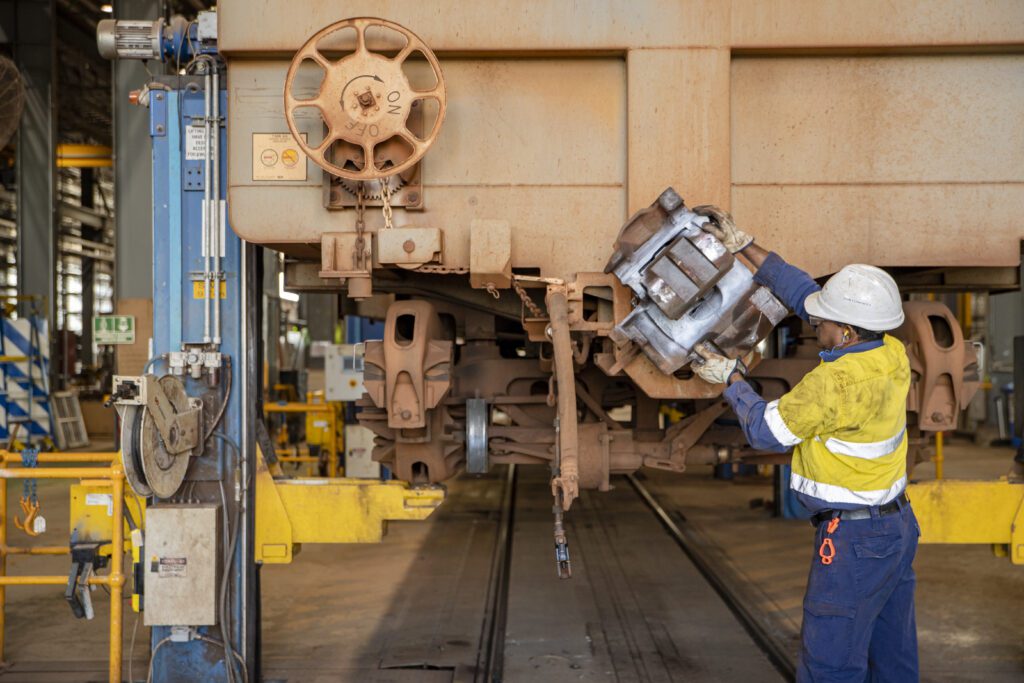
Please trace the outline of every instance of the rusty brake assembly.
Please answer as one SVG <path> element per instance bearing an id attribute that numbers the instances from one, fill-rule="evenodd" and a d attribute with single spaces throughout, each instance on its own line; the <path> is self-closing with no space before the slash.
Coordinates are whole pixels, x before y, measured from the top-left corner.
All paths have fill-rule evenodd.
<path id="1" fill-rule="evenodd" d="M 636 213 L 622 228 L 616 241 L 614 253 L 605 268 L 605 273 L 614 273 L 634 294 L 634 308 L 611 332 L 610 337 L 621 350 L 619 367 L 626 365 L 642 351 L 663 374 L 671 375 L 699 357 L 695 350 L 701 342 L 725 356 L 737 358 L 749 353 L 788 313 L 785 307 L 768 289 L 755 283 L 751 271 L 734 257 L 717 238 L 701 229 L 708 219 L 691 211 L 673 188 L 667 188 L 651 206 Z"/>

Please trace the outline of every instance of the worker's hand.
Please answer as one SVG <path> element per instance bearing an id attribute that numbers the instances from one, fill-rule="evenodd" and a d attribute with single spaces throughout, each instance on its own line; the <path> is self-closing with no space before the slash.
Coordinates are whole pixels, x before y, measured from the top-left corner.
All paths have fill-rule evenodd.
<path id="1" fill-rule="evenodd" d="M 719 239 L 731 253 L 737 253 L 754 242 L 754 238 L 737 227 L 731 215 L 715 206 L 711 205 L 701 205 L 692 209 L 695 213 L 708 217 L 710 221 L 702 226 L 704 230 Z"/>
<path id="2" fill-rule="evenodd" d="M 694 350 L 701 356 L 701 361 L 695 361 L 693 367 L 696 374 L 710 384 L 727 384 L 730 377 L 733 373 L 737 373 L 742 377 L 746 375 L 747 369 L 746 365 L 739 359 L 730 359 L 712 351 L 700 343 Z"/>

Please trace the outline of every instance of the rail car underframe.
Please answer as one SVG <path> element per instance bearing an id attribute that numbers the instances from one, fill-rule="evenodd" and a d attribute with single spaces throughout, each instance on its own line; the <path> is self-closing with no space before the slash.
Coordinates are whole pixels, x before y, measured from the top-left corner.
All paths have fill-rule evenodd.
<path id="1" fill-rule="evenodd" d="M 557 359 L 547 312 L 535 318 L 513 290 L 501 290 L 499 298 L 467 286 L 466 275 L 377 270 L 373 279 L 374 299 L 345 302 L 351 312 L 384 318 L 393 324 L 411 305 L 436 320 L 422 329 L 434 336 L 412 339 L 408 345 L 393 344 L 389 356 L 367 347 L 367 390 L 360 421 L 377 435 L 374 458 L 390 466 L 399 478 L 416 483 L 440 482 L 452 476 L 467 462 L 467 401 L 481 398 L 486 404 L 488 464 L 510 463 L 552 466 L 565 463 L 564 414 L 559 425 Z M 788 454 L 768 454 L 751 449 L 720 397 L 722 387 L 708 385 L 686 370 L 666 376 L 643 353 L 629 358 L 608 337 L 613 328 L 631 309 L 631 293 L 608 273 L 579 273 L 573 282 L 524 281 L 525 293 L 538 308 L 552 293 L 564 296 L 574 383 L 576 430 L 574 441 L 578 488 L 607 489 L 610 475 L 630 473 L 644 466 L 682 472 L 688 464 L 716 464 L 734 461 L 773 463 L 788 462 Z M 908 344 L 914 380 L 908 405 L 909 467 L 927 458 L 931 449 L 925 432 L 954 426 L 960 409 L 978 387 L 977 358 L 944 305 L 933 302 L 908 302 L 908 324 L 896 333 Z M 750 375 L 768 399 L 783 395 L 819 362 L 810 334 L 791 319 L 787 323 L 798 338 L 788 357 L 757 359 Z M 412 383 L 438 383 L 417 426 L 389 424 L 389 417 L 417 407 L 417 391 L 407 392 L 406 407 L 385 401 L 388 366 L 400 362 Z M 319 280 L 315 263 L 295 261 L 286 266 L 287 286 L 299 289 L 342 289 L 343 282 Z M 942 339 L 934 338 L 935 319 L 943 320 Z M 434 366 L 429 363 L 431 343 L 434 348 Z"/>

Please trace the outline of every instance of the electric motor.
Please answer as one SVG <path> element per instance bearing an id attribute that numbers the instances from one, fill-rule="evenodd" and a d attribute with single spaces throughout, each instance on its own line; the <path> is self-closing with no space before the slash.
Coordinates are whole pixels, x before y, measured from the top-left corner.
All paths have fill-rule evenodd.
<path id="1" fill-rule="evenodd" d="M 101 20 L 97 26 L 97 44 L 100 55 L 106 59 L 135 59 L 144 60 L 161 58 L 161 46 L 164 24 L 163 18 L 156 20 L 117 20 L 111 19 Z"/>

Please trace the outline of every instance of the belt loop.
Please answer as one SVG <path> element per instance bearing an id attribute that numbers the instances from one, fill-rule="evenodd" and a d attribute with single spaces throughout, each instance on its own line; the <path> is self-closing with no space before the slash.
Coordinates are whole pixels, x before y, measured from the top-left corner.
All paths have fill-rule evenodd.
<path id="1" fill-rule="evenodd" d="M 868 508 L 870 514 L 872 529 L 876 530 L 881 527 L 881 514 L 879 506 L 872 506 Z"/>

